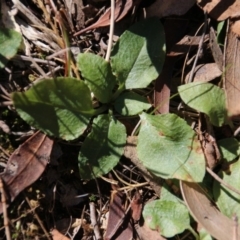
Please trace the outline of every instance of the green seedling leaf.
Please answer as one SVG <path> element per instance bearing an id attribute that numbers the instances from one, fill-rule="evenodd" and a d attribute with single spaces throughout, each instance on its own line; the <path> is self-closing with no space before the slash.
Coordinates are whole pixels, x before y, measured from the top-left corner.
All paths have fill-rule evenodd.
<path id="1" fill-rule="evenodd" d="M 10 59 L 15 55 L 22 42 L 22 39 L 21 34 L 15 31 L 10 29 L 6 29 L 0 28 L 0 69 L 4 67 L 6 67 L 5 66 L 9 60 Z"/>
<path id="2" fill-rule="evenodd" d="M 199 232 L 199 240 L 213 240 L 213 239 L 209 233 L 203 228 L 201 228 L 201 230 Z"/>
<path id="3" fill-rule="evenodd" d="M 111 116 L 107 114 L 102 115 L 94 119 L 91 133 L 87 137 L 84 142 L 81 149 L 78 160 L 79 162 L 79 169 L 82 179 L 91 179 L 102 175 L 107 173 L 115 167 L 119 161 L 121 156 L 123 152 L 126 141 L 126 130 L 123 124 L 122 124 Z"/>
<path id="4" fill-rule="evenodd" d="M 168 114 L 152 116 L 142 112 L 140 116 L 142 122 L 138 138 L 137 151 L 139 158 L 147 169 L 157 176 L 164 178 L 175 178 L 187 181 L 201 182 L 205 173 L 205 161 L 200 144 L 194 132 L 191 128 L 185 121 L 174 114 Z"/>
<path id="5" fill-rule="evenodd" d="M 227 138 L 226 139 L 222 139 L 217 142 L 218 145 L 221 152 L 222 156 L 223 159 L 229 162 L 237 158 L 240 154 L 240 145 L 236 138 Z"/>
<path id="6" fill-rule="evenodd" d="M 136 115 L 140 113 L 144 110 L 146 110 L 150 108 L 151 106 L 151 104 L 149 104 L 146 98 L 136 93 L 132 92 L 124 92 L 117 98 L 114 104 L 114 106 L 118 113 L 122 114 L 120 115 L 129 116 Z"/>
<path id="7" fill-rule="evenodd" d="M 165 237 L 173 237 L 173 236 L 182 232 L 187 228 L 190 226 L 190 218 L 187 207 L 179 201 L 164 200 L 160 199 L 161 200 L 156 200 L 146 204 L 143 211 L 143 216 L 145 221 L 150 228 L 155 230 L 159 230 L 160 234 L 164 236 Z"/>
<path id="8" fill-rule="evenodd" d="M 226 115 L 225 96 L 224 91 L 218 87 L 210 83 L 194 82 L 195 83 L 191 83 L 180 86 L 178 88 L 179 93 L 181 97 L 185 104 L 186 104 L 192 108 L 200 112 L 202 112 L 209 116 L 211 123 L 216 126 L 221 126 L 226 122 L 227 114 Z"/>
<path id="9" fill-rule="evenodd" d="M 120 85 L 125 85 L 125 89 L 143 88 L 147 87 L 153 80 L 157 78 L 161 71 L 164 62 L 165 56 L 165 43 L 164 30 L 159 19 L 155 18 L 150 18 L 143 21 L 139 22 L 134 25 L 128 30 L 123 33 L 115 45 L 111 54 L 111 62 L 113 71 L 119 81 Z"/>
<path id="10" fill-rule="evenodd" d="M 216 203 L 222 213 L 228 217 L 231 218 L 236 214 L 239 220 L 240 216 L 240 199 L 239 194 L 236 193 L 232 191 L 218 182 L 214 180 L 213 190 L 214 198 L 216 201 Z M 240 189 L 240 177 L 239 172 L 240 166 L 240 162 L 238 159 L 238 161 L 230 165 L 230 173 L 220 172 L 220 177 L 222 177 L 223 181 L 236 188 L 236 189 Z"/>
<path id="11" fill-rule="evenodd" d="M 24 93 L 16 92 L 12 94 L 12 99 L 18 113 L 27 123 L 35 127 L 52 136 L 68 140 L 74 139 L 80 136 L 86 128 L 90 118 L 94 113 L 92 106 L 90 91 L 84 82 L 73 78 L 66 78 L 61 77 L 54 79 L 46 79 L 34 85 Z"/>
<path id="12" fill-rule="evenodd" d="M 86 83 L 99 101 L 103 103 L 107 103 L 111 100 L 113 87 L 115 86 L 116 82 L 115 76 L 112 73 L 111 67 L 110 64 L 101 57 L 97 55 L 89 53 L 82 53 L 78 55 L 78 65 L 83 77 L 86 82 Z"/>

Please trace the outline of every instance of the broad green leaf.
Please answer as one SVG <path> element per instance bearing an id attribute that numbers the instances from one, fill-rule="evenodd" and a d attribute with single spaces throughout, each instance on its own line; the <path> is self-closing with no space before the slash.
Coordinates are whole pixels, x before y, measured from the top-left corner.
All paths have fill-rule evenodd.
<path id="1" fill-rule="evenodd" d="M 181 200 L 173 194 L 171 192 L 169 185 L 168 185 L 165 183 L 163 183 L 163 185 L 161 189 L 161 194 L 160 199 L 165 201 L 180 202 L 181 202 Z"/>
<path id="2" fill-rule="evenodd" d="M 131 27 L 123 33 L 118 41 L 115 45 L 111 54 L 111 62 L 113 71 L 119 81 L 120 85 L 125 85 L 125 89 L 143 88 L 149 85 L 160 73 L 164 62 L 165 56 L 165 43 L 164 30 L 159 19 L 155 18 L 150 18 L 143 21 L 137 23 Z"/>
<path id="3" fill-rule="evenodd" d="M 136 93 L 132 92 L 124 92 L 117 98 L 114 104 L 115 109 L 122 115 L 129 116 L 136 115 L 140 113 L 144 110 L 146 110 L 150 108 L 151 106 L 151 104 L 149 104 L 146 98 Z"/>
<path id="4" fill-rule="evenodd" d="M 146 204 L 143 211 L 143 216 L 145 221 L 150 228 L 155 230 L 159 230 L 160 234 L 164 236 L 165 237 L 172 237 L 182 232 L 187 228 L 190 226 L 190 218 L 187 207 L 185 205 L 178 201 L 165 200 L 159 199 L 161 200 L 156 200 Z"/>
<path id="5" fill-rule="evenodd" d="M 46 79 L 34 85 L 24 93 L 16 92 L 12 94 L 12 99 L 18 113 L 27 123 L 35 127 L 52 136 L 68 140 L 74 139 L 80 136 L 86 128 L 90 118 L 94 113 L 91 100 L 90 91 L 84 82 L 73 78 L 66 78 L 61 77 L 54 79 Z"/>
<path id="6" fill-rule="evenodd" d="M 16 30 L 6 29 L 0 28 L 0 69 L 4 67 L 7 63 L 9 59 L 11 59 L 17 52 L 17 51 L 21 44 L 22 40 L 21 34 L 15 31 Z"/>
<path id="7" fill-rule="evenodd" d="M 108 114 L 103 114 L 94 119 L 91 133 L 87 137 L 82 145 L 78 160 L 79 164 L 79 169 L 82 179 L 91 179 L 102 175 L 107 173 L 115 167 L 119 161 L 123 153 L 124 148 L 126 141 L 126 131 L 125 126 Z"/>
<path id="8" fill-rule="evenodd" d="M 226 139 L 222 139 L 217 142 L 218 145 L 222 155 L 222 158 L 229 162 L 237 158 L 240 154 L 240 145 L 236 138 L 227 138 Z"/>
<path id="9" fill-rule="evenodd" d="M 113 87 L 115 86 L 116 82 L 115 76 L 112 73 L 111 67 L 110 64 L 101 57 L 95 54 L 87 53 L 81 53 L 78 57 L 78 66 L 86 83 L 99 101 L 103 103 L 107 103 L 110 101 L 112 94 Z"/>
<path id="10" fill-rule="evenodd" d="M 213 190 L 214 198 L 216 202 L 217 205 L 222 213 L 230 218 L 231 218 L 236 214 L 239 220 L 240 218 L 240 198 L 239 194 L 236 193 L 224 186 L 215 180 L 214 183 Z M 219 174 L 225 183 L 227 183 L 232 186 L 239 190 L 240 190 L 240 177 L 239 172 L 240 166 L 240 162 L 238 159 L 238 161 L 230 165 L 230 172 L 224 173 L 226 172 L 222 172 Z"/>
<path id="11" fill-rule="evenodd" d="M 140 116 L 142 121 L 138 139 L 137 152 L 139 158 L 147 169 L 157 176 L 164 178 L 175 178 L 187 181 L 201 182 L 205 173 L 205 161 L 203 152 L 202 152 L 200 144 L 194 132 L 191 128 L 185 121 L 174 114 L 154 115 L 156 116 L 149 115 L 143 112 Z"/>
<path id="12" fill-rule="evenodd" d="M 225 100 L 225 96 L 224 91 L 220 88 L 210 83 L 194 82 L 195 83 L 191 83 L 180 86 L 178 88 L 179 93 L 181 97 L 185 104 L 186 104 L 192 108 L 198 110 L 196 111 L 202 112 L 209 116 L 211 123 L 216 126 L 222 126 L 226 120 L 227 116 L 226 111 Z"/>

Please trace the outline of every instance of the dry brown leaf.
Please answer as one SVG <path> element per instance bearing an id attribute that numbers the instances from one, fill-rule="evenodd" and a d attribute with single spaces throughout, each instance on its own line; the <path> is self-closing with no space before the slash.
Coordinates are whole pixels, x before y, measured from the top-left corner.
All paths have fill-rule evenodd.
<path id="1" fill-rule="evenodd" d="M 201 36 L 193 36 L 185 35 L 181 40 L 174 45 L 173 46 L 168 54 L 168 56 L 177 56 L 185 54 L 190 50 L 190 47 L 193 48 L 199 47 L 198 46 L 201 39 Z M 208 40 L 208 38 L 209 37 L 205 36 L 204 42 Z"/>
<path id="2" fill-rule="evenodd" d="M 227 39 L 225 57 L 225 80 L 224 82 L 227 100 L 227 104 L 228 110 L 231 116 L 234 115 L 239 115 L 240 113 L 240 103 L 239 105 L 240 99 L 240 73 L 239 69 L 240 63 L 240 54 L 239 56 L 240 48 L 240 41 L 238 37 L 232 30 L 230 24 L 229 30 L 227 34 Z M 237 117 L 240 118 L 240 116 Z"/>
<path id="3" fill-rule="evenodd" d="M 233 230 L 234 222 L 230 219 L 221 213 L 213 204 L 206 195 L 206 193 L 202 187 L 198 183 L 181 181 L 180 183 L 182 195 L 186 204 L 188 208 L 195 220 L 199 223 L 216 239 L 221 240 L 234 239 L 232 233 L 233 235 Z M 240 232 L 240 227 L 238 227 L 238 234 Z M 240 233 L 238 236 L 238 240 L 240 237 Z"/>
<path id="4" fill-rule="evenodd" d="M 9 159 L 4 173 L 1 176 L 4 183 L 5 190 L 7 191 L 9 197 L 9 201 L 12 202 L 19 193 L 34 182 L 40 177 L 49 161 L 54 141 L 41 132 L 37 132 L 26 141 L 16 150 L 13 153 Z M 2 213 L 2 203 L 0 203 L 0 213 Z"/>
<path id="5" fill-rule="evenodd" d="M 58 231 L 57 229 L 53 229 L 51 232 L 51 233 L 53 240 L 69 240 L 71 239 L 67 237 Z"/>
<path id="6" fill-rule="evenodd" d="M 164 17 L 172 15 L 182 15 L 186 13 L 195 3 L 195 0 L 158 0 L 153 3 L 153 4 L 149 6 L 146 10 L 147 17 L 153 17 L 153 16 L 161 18 Z"/>
<path id="7" fill-rule="evenodd" d="M 240 36 L 240 21 L 238 20 L 236 21 L 234 21 L 231 27 L 231 31 L 239 36 Z"/>
<path id="8" fill-rule="evenodd" d="M 232 1 L 226 0 L 213 0 L 209 1 L 203 0 L 198 0 L 198 5 L 205 11 L 213 18 L 216 20 L 221 21 L 222 21 L 228 18 L 232 18 L 239 17 L 240 15 L 240 0 L 234 0 L 236 1 L 230 0 Z"/>
<path id="9" fill-rule="evenodd" d="M 132 8 L 133 4 L 133 0 L 117 0 L 115 4 L 115 13 L 114 11 L 115 22 L 117 22 L 121 20 L 129 11 Z M 73 35 L 76 36 L 90 30 L 95 29 L 101 27 L 109 26 L 110 24 L 111 8 L 108 8 L 105 13 L 101 16 L 97 22 L 78 32 Z"/>
<path id="10" fill-rule="evenodd" d="M 222 75 L 222 73 L 219 69 L 218 65 L 215 63 L 207 63 L 209 64 L 204 64 L 198 65 L 195 69 L 194 73 L 194 77 L 193 81 L 196 82 L 200 81 L 204 82 L 208 82 L 213 80 Z M 190 73 L 189 72 L 186 76 L 186 83 L 189 77 Z"/>
<path id="11" fill-rule="evenodd" d="M 139 192 L 137 190 L 132 200 L 131 205 L 131 214 L 132 218 L 135 222 L 139 221 L 142 213 L 142 209 L 143 205 L 142 202 L 142 198 Z"/>
<path id="12" fill-rule="evenodd" d="M 130 215 L 128 215 L 123 224 L 123 226 L 122 224 L 119 230 L 121 231 L 117 231 L 121 233 L 118 234 L 118 232 L 116 237 L 117 238 L 112 238 L 112 240 L 114 239 L 115 240 L 120 240 L 133 239 L 133 226 L 131 218 L 128 216 Z"/>
<path id="13" fill-rule="evenodd" d="M 125 213 L 125 209 L 124 205 L 126 196 L 121 192 L 113 191 L 109 208 L 109 215 L 107 227 L 104 239 L 107 240 L 113 239 L 113 236 L 115 236 L 114 240 L 115 239 L 131 239 L 132 237 L 133 232 L 131 224 L 129 214 L 128 217 Z M 125 237 L 130 234 L 131 235 L 126 238 Z"/>

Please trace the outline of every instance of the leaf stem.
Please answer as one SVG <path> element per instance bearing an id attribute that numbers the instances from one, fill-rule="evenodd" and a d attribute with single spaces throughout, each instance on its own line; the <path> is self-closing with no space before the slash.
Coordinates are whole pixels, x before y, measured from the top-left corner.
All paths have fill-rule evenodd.
<path id="1" fill-rule="evenodd" d="M 157 105 L 150 114 L 151 114 L 155 113 L 158 108 L 166 102 L 168 101 L 179 95 L 179 93 L 175 93 L 177 94 L 173 94 L 169 99 L 169 100 L 167 99 L 161 102 L 161 104 Z"/>
<path id="2" fill-rule="evenodd" d="M 193 234 L 196 240 L 199 240 L 200 239 L 199 236 L 190 225 L 187 229 Z"/>
<path id="3" fill-rule="evenodd" d="M 93 115 L 95 115 L 95 116 L 100 114 L 106 111 L 106 109 L 107 111 L 109 107 L 106 105 L 104 105 L 96 109 L 94 109 Z"/>
<path id="4" fill-rule="evenodd" d="M 115 93 L 114 93 L 112 97 L 111 102 L 115 100 L 125 89 L 125 85 L 123 83 L 122 86 L 121 84 Z"/>
<path id="5" fill-rule="evenodd" d="M 111 0 L 111 16 L 110 23 L 109 38 L 107 51 L 105 59 L 108 63 L 109 62 L 111 50 L 112 48 L 113 41 L 114 25 L 114 16 L 115 8 L 115 4 L 114 0 Z"/>
<path id="6" fill-rule="evenodd" d="M 229 184 L 227 183 L 216 174 L 208 167 L 206 167 L 207 172 L 217 181 L 222 185 L 229 189 L 230 190 L 238 194 L 239 196 L 240 194 L 240 190 L 239 190 L 235 188 Z"/>

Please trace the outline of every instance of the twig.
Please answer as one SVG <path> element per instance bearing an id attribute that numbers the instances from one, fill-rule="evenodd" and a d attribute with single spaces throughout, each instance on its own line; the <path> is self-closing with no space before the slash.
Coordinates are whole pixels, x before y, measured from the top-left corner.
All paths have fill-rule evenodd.
<path id="1" fill-rule="evenodd" d="M 55 73 L 61 69 L 63 69 L 63 67 L 62 66 L 58 66 L 45 74 L 48 76 L 53 77 Z M 42 77 L 37 78 L 35 81 L 28 85 L 30 86 L 27 87 L 34 85 L 39 82 L 45 79 L 45 78 L 41 76 Z"/>
<path id="2" fill-rule="evenodd" d="M 0 107 L 4 107 L 11 106 L 13 105 L 12 101 L 3 101 L 5 102 L 0 102 Z"/>
<path id="3" fill-rule="evenodd" d="M 10 94 L 7 92 L 7 90 L 2 86 L 2 84 L 0 84 L 0 88 L 4 95 L 5 94 L 5 97 L 4 98 L 7 98 L 7 100 L 11 100 L 11 98 L 10 98 Z M 3 97 L 3 96 L 2 97 Z"/>
<path id="4" fill-rule="evenodd" d="M 10 154 L 1 146 L 0 145 L 0 150 L 8 157 L 10 157 Z"/>
<path id="5" fill-rule="evenodd" d="M 97 221 L 96 214 L 95 206 L 94 202 L 90 202 L 89 204 L 90 208 L 90 215 L 91 223 L 93 227 L 95 236 L 97 240 L 98 240 L 102 239 L 99 229 Z"/>
<path id="6" fill-rule="evenodd" d="M 207 14 L 208 13 L 204 12 L 205 16 L 204 26 L 202 35 L 198 46 L 198 50 L 196 55 L 192 69 L 189 77 L 188 82 L 189 83 L 193 81 L 193 76 L 196 66 L 200 53 L 200 52 L 202 49 L 203 44 L 204 40 L 207 27 L 208 23 L 207 25 Z"/>
<path id="7" fill-rule="evenodd" d="M 35 210 L 32 212 L 34 213 L 34 217 L 35 217 L 38 223 L 41 227 L 45 235 L 48 240 L 51 240 L 51 238 L 49 234 L 43 224 Z M 30 208 L 32 208 L 31 205 L 29 198 L 26 196 L 25 198 Z"/>
<path id="8" fill-rule="evenodd" d="M 3 211 L 4 223 L 6 238 L 7 240 L 11 240 L 11 235 L 9 225 L 9 221 L 7 212 L 6 199 L 2 178 L 0 178 L 0 189 L 1 197 L 2 207 Z"/>
<path id="9" fill-rule="evenodd" d="M 240 125 L 234 132 L 233 136 L 235 137 L 239 134 L 240 130 Z"/>
<path id="10" fill-rule="evenodd" d="M 31 56 L 29 56 L 29 61 L 31 61 L 33 65 L 38 71 L 40 74 L 46 78 L 47 77 L 45 72 L 44 71 Z"/>
<path id="11" fill-rule="evenodd" d="M 33 211 L 39 207 L 40 206 L 37 206 L 32 209 L 28 210 L 23 214 L 19 216 L 19 217 L 15 219 L 11 219 L 11 222 L 12 224 L 17 222 L 23 218 L 25 218 L 28 214 L 32 214 Z M 1 231 L 6 227 L 2 226 L 4 227 L 0 227 L 0 231 Z"/>
<path id="12" fill-rule="evenodd" d="M 11 1 L 15 4 L 14 5 L 24 17 L 26 17 L 30 23 L 34 25 L 39 26 L 45 27 L 45 25 L 30 11 L 24 4 L 19 1 L 21 0 L 13 0 Z"/>
<path id="13" fill-rule="evenodd" d="M 57 65 L 55 62 L 42 59 L 29 57 L 30 56 L 17 55 L 13 58 L 17 60 L 20 59 L 18 60 L 23 60 L 32 62 L 32 58 L 36 63 L 41 63 L 50 65 L 55 66 Z"/>
<path id="14" fill-rule="evenodd" d="M 126 190 L 130 190 L 138 188 L 144 186 L 150 185 L 150 183 L 148 182 L 142 182 L 144 183 L 132 184 L 132 185 L 119 188 L 118 187 L 118 191 Z"/>
<path id="15" fill-rule="evenodd" d="M 111 0 L 111 16 L 110 23 L 109 38 L 107 51 L 105 59 L 108 63 L 109 62 L 111 50 L 113 42 L 114 25 L 114 16 L 115 8 L 115 4 L 114 0 Z"/>
<path id="16" fill-rule="evenodd" d="M 5 95 L 1 94 L 0 93 L 0 97 L 3 98 L 8 101 L 11 101 L 11 98 Z"/>
<path id="17" fill-rule="evenodd" d="M 208 167 L 206 167 L 207 172 L 216 180 L 222 185 L 226 187 L 232 191 L 240 195 L 240 191 L 234 188 L 234 187 L 223 181 L 223 179 L 222 179 L 216 174 Z"/>
<path id="18" fill-rule="evenodd" d="M 134 128 L 131 134 L 131 136 L 135 136 L 134 135 L 137 131 L 141 123 L 141 121 L 140 119 Z"/>

